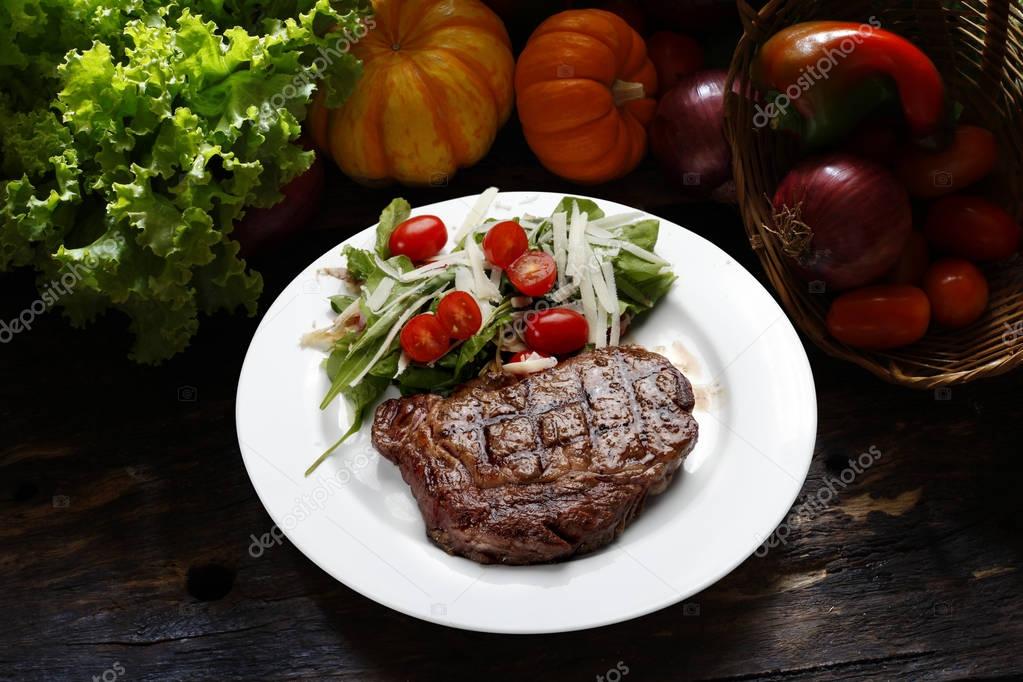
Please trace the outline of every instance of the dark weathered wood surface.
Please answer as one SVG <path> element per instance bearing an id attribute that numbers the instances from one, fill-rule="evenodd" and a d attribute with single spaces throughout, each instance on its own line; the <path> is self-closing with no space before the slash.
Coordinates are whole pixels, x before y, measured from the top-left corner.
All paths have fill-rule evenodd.
<path id="1" fill-rule="evenodd" d="M 234 432 L 234 397 L 242 357 L 258 320 L 226 316 L 206 320 L 190 351 L 159 368 L 136 367 L 127 361 L 124 322 L 112 317 L 85 331 L 72 330 L 54 313 L 0 348 L 3 441 L 0 445 L 0 678 L 138 680 L 321 678 L 352 680 L 617 680 L 675 679 L 910 680 L 1023 675 L 1021 435 L 1021 373 L 937 394 L 895 388 L 810 350 L 819 394 L 820 421 L 816 454 L 803 494 L 826 499 L 827 479 L 840 478 L 849 458 L 875 447 L 881 457 L 824 505 L 790 524 L 785 541 L 687 602 L 630 622 L 573 634 L 527 637 L 475 634 L 420 622 L 381 607 L 334 581 L 286 542 L 253 559 L 247 548 L 272 526 L 244 471 Z M 334 175 L 317 228 L 254 262 L 266 277 L 265 305 L 309 261 L 373 219 L 395 190 L 364 190 Z M 646 208 L 709 237 L 758 274 L 735 212 L 731 207 L 685 203 L 646 166 L 621 183 L 585 192 Z M 512 127 L 484 163 L 443 186 L 405 192 L 415 205 L 472 193 L 494 183 L 505 189 L 571 190 L 537 168 Z M 28 272 L 0 277 L 0 319 L 11 319 L 37 296 Z"/>

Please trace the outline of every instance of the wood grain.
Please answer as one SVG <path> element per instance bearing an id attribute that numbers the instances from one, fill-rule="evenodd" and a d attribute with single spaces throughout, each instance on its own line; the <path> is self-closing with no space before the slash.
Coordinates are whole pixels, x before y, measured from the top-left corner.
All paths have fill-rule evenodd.
<path id="1" fill-rule="evenodd" d="M 621 663 L 630 670 L 623 680 L 911 680 L 1023 675 L 1022 499 L 1020 494 L 1021 376 L 1016 374 L 934 395 L 884 385 L 858 369 L 810 351 L 819 393 L 819 431 L 814 462 L 797 509 L 811 496 L 819 501 L 786 521 L 783 539 L 692 600 L 630 622 L 590 631 L 539 637 L 511 637 L 464 632 L 419 622 L 378 605 L 335 582 L 285 541 L 253 557 L 248 548 L 272 526 L 245 473 L 234 434 L 234 395 L 242 358 L 258 320 L 235 316 L 205 319 L 190 351 L 159 368 L 136 367 L 125 360 L 128 339 L 123 321 L 110 316 L 88 330 L 73 330 L 53 313 L 0 349 L 0 418 L 5 436 L 0 449 L 0 604 L 0 677 L 10 679 L 220 680 L 297 678 L 355 680 L 594 680 Z M 308 261 L 372 221 L 393 190 L 363 190 L 336 176 L 315 229 L 253 262 L 266 277 L 265 306 Z M 638 206 L 685 225 L 716 242 L 761 276 L 732 207 L 684 203 L 646 166 L 618 185 L 583 191 Z M 493 183 L 505 189 L 571 190 L 537 171 L 511 129 L 485 164 L 443 186 L 407 192 L 414 205 L 471 193 Z M 29 272 L 0 277 L 1 320 L 10 318 L 36 297 Z M 849 460 L 874 449 L 881 455 L 846 485 L 842 480 Z"/>

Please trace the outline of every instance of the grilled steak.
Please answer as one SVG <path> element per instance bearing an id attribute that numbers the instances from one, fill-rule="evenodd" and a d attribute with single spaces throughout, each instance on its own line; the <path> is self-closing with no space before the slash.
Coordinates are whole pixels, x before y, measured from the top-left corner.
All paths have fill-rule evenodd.
<path id="1" fill-rule="evenodd" d="M 689 381 L 662 356 L 636 347 L 614 347 L 593 351 L 526 378 L 492 377 L 468 384 L 448 398 L 426 394 L 385 401 L 377 410 L 372 431 L 373 444 L 388 459 L 397 464 L 417 500 L 431 539 L 446 551 L 483 563 L 527 564 L 557 561 L 600 548 L 612 541 L 641 510 L 648 495 L 662 492 L 697 441 L 697 424 L 690 413 L 695 402 Z"/>

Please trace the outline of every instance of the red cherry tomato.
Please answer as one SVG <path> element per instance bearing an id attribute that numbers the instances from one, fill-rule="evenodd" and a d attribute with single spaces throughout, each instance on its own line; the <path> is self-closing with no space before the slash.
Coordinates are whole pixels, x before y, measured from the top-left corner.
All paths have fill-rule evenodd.
<path id="1" fill-rule="evenodd" d="M 928 298 L 920 288 L 907 285 L 876 285 L 862 288 L 840 295 L 833 301 L 826 318 L 826 326 L 832 336 L 843 343 L 859 348 L 875 350 L 890 349 L 910 344 L 922 338 L 927 331 L 931 314 Z"/>
<path id="2" fill-rule="evenodd" d="M 884 280 L 892 284 L 904 284 L 919 285 L 930 262 L 927 241 L 921 232 L 912 231 L 896 264 Z"/>
<path id="3" fill-rule="evenodd" d="M 435 314 L 425 313 L 412 317 L 401 330 L 399 337 L 401 346 L 404 351 L 412 360 L 422 363 L 429 363 L 435 361 L 445 354 L 449 347 L 449 337 Z"/>
<path id="4" fill-rule="evenodd" d="M 573 310 L 565 308 L 555 308 L 527 315 L 526 320 L 525 341 L 530 348 L 542 353 L 553 355 L 561 355 L 573 352 L 585 346 L 589 337 L 589 329 L 587 321 L 584 316 Z"/>
<path id="5" fill-rule="evenodd" d="M 1009 214 L 998 206 L 980 197 L 960 195 L 953 195 L 938 200 L 931 207 L 924 228 L 927 239 L 940 251 L 974 261 L 996 261 L 1008 259 L 1017 251 L 1020 243 L 1021 228 Z"/>
<path id="6" fill-rule="evenodd" d="M 471 294 L 464 291 L 452 291 L 444 296 L 439 303 L 436 314 L 439 321 L 449 338 L 464 340 L 473 336 L 480 328 L 482 324 L 482 314 L 478 304 Z"/>
<path id="7" fill-rule="evenodd" d="M 518 352 L 511 356 L 507 363 L 521 362 L 530 358 L 534 354 L 542 358 L 548 358 L 552 355 L 538 351 L 530 350 Z"/>
<path id="8" fill-rule="evenodd" d="M 532 250 L 524 253 L 509 266 L 506 274 L 513 285 L 518 291 L 527 296 L 542 296 L 550 290 L 557 275 L 556 264 L 553 257 L 545 252 L 537 250 Z"/>
<path id="9" fill-rule="evenodd" d="M 528 238 L 522 227 L 514 221 L 504 221 L 495 224 L 489 228 L 482 242 L 483 251 L 487 261 L 505 270 L 528 249 Z"/>
<path id="10" fill-rule="evenodd" d="M 924 277 L 924 289 L 930 301 L 933 319 L 941 325 L 952 328 L 965 327 L 978 319 L 987 307 L 989 290 L 986 278 L 976 266 L 966 260 L 949 258 L 937 261 L 930 266 Z"/>
<path id="11" fill-rule="evenodd" d="M 647 52 L 656 69 L 658 80 L 658 91 L 664 94 L 682 79 L 700 70 L 703 64 L 703 53 L 700 44 L 689 36 L 668 31 L 657 31 L 646 40 Z"/>
<path id="12" fill-rule="evenodd" d="M 392 255 L 405 255 L 414 262 L 420 262 L 434 256 L 442 250 L 447 241 L 447 230 L 442 220 L 436 216 L 430 215 L 411 217 L 397 225 L 389 238 L 389 248 Z"/>
<path id="13" fill-rule="evenodd" d="M 997 144 L 991 132 L 978 126 L 959 125 L 949 146 L 937 151 L 927 151 L 911 146 L 905 150 L 898 164 L 898 175 L 913 197 L 932 198 L 956 192 L 982 179 L 992 171 L 997 160 Z"/>

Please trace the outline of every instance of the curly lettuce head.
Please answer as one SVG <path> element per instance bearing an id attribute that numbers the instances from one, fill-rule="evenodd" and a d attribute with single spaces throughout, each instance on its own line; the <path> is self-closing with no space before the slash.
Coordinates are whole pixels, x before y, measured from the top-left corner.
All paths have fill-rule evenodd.
<path id="1" fill-rule="evenodd" d="M 184 349 L 198 328 L 198 314 L 240 308 L 254 314 L 263 282 L 238 256 L 238 246 L 230 237 L 232 225 L 248 206 L 270 206 L 281 198 L 279 187 L 308 167 L 313 156 L 296 145 L 306 107 L 319 78 L 335 103 L 349 94 L 362 69 L 353 55 L 332 51 L 330 60 L 317 59 L 336 42 L 327 30 L 353 30 L 368 9 L 365 1 L 293 0 L 235 3 L 228 0 L 100 3 L 96 0 L 21 0 L 0 10 L 0 19 L 13 28 L 0 34 L 0 126 L 5 132 L 0 147 L 0 267 L 36 266 L 42 284 L 73 268 L 77 282 L 57 301 L 74 324 L 83 324 L 110 307 L 129 315 L 136 338 L 131 357 L 141 362 L 159 362 Z M 43 93 L 13 86 L 30 67 L 39 71 Z M 33 13 L 49 33 L 26 21 Z M 53 92 L 45 94 L 45 83 L 53 81 Z"/>

